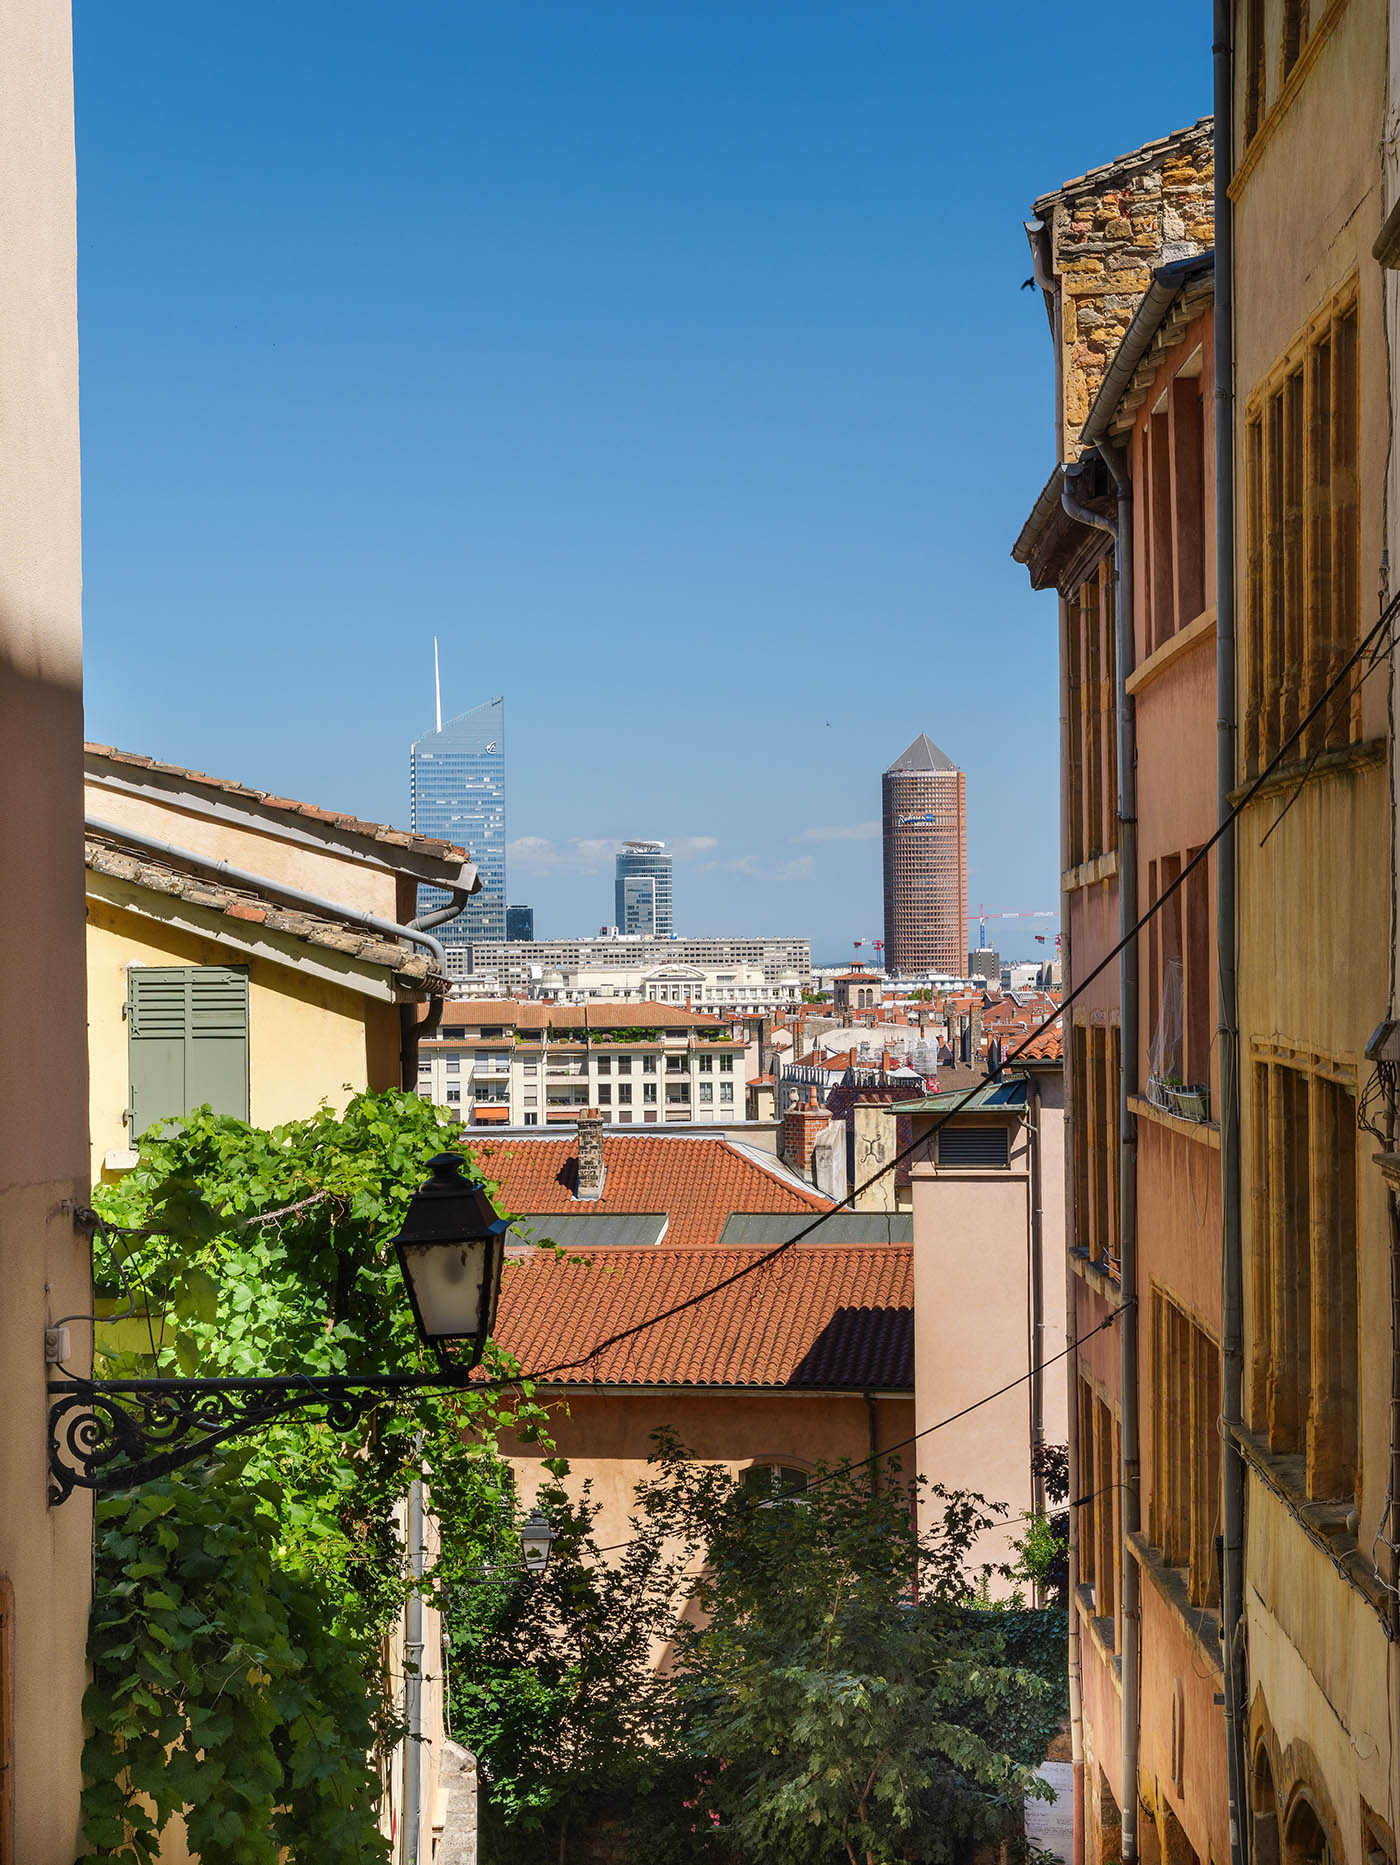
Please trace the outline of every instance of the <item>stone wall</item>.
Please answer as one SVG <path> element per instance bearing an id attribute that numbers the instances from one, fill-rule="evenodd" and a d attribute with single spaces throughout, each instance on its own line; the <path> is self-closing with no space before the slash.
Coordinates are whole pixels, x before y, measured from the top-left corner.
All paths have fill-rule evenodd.
<path id="1" fill-rule="evenodd" d="M 1075 460 L 1080 452 L 1079 434 L 1104 375 L 1149 284 L 1155 267 L 1211 249 L 1214 239 L 1212 121 L 1206 119 L 1071 182 L 1037 201 L 1034 210 L 1050 231 L 1052 269 L 1061 282 L 1064 407 L 1063 460 Z"/>

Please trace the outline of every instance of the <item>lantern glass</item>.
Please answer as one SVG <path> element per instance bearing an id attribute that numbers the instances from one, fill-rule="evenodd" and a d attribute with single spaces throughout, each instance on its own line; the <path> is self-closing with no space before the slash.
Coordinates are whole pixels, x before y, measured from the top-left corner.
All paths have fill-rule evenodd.
<path id="1" fill-rule="evenodd" d="M 431 1178 L 412 1199 L 395 1243 L 420 1335 L 429 1343 L 474 1339 L 477 1359 L 493 1324 L 499 1288 L 506 1223 L 497 1214 L 484 1188 L 463 1178 L 461 1155 L 443 1153 L 431 1161 Z"/>
<path id="2" fill-rule="evenodd" d="M 459 1339 L 476 1335 L 482 1326 L 482 1288 L 487 1256 L 487 1238 L 482 1240 L 402 1244 L 400 1248 L 401 1261 L 422 1335 L 427 1341 Z"/>
<path id="3" fill-rule="evenodd" d="M 521 1540 L 525 1567 L 528 1572 L 541 1573 L 547 1568 L 556 1533 L 547 1519 L 537 1508 L 531 1514 L 521 1529 Z"/>

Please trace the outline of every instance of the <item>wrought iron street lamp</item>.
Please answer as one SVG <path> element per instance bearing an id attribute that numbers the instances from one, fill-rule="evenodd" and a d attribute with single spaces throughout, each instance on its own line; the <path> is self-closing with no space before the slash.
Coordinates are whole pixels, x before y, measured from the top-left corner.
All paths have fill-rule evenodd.
<path id="1" fill-rule="evenodd" d="M 527 1572 L 541 1574 L 547 1569 L 556 1533 L 545 1516 L 536 1508 L 522 1526 L 520 1533 L 524 1564 Z"/>
<path id="2" fill-rule="evenodd" d="M 319 1411 L 334 1428 L 348 1430 L 378 1402 L 407 1392 L 465 1384 L 481 1357 L 494 1322 L 507 1227 L 482 1188 L 463 1177 L 461 1156 L 446 1152 L 431 1160 L 431 1177 L 410 1202 L 395 1245 L 419 1333 L 439 1358 L 439 1369 L 433 1373 L 326 1376 L 309 1374 L 239 1378 L 66 1379 L 50 1381 L 49 1449 L 50 1503 L 62 1503 L 77 1487 L 102 1493 L 149 1481 L 195 1460 L 220 1443 L 246 1434 L 290 1413 Z M 452 1358 L 445 1349 L 448 1342 L 469 1343 L 467 1350 Z"/>

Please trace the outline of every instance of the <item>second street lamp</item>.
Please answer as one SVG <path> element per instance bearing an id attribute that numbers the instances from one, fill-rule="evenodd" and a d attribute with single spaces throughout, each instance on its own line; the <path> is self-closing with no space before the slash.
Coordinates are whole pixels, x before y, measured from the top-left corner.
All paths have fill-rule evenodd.
<path id="1" fill-rule="evenodd" d="M 62 1503 L 77 1487 L 102 1493 L 143 1483 L 198 1459 L 220 1443 L 245 1434 L 290 1413 L 320 1411 L 336 1429 L 349 1429 L 380 1400 L 415 1391 L 466 1383 L 483 1352 L 495 1318 L 507 1228 L 482 1187 L 464 1178 L 459 1154 L 440 1154 L 431 1161 L 431 1178 L 412 1198 L 395 1244 L 419 1334 L 440 1359 L 438 1372 L 324 1376 L 313 1373 L 243 1378 L 64 1379 L 48 1382 L 50 1504 Z M 455 1360 L 445 1353 L 447 1341 L 470 1342 L 468 1351 Z"/>

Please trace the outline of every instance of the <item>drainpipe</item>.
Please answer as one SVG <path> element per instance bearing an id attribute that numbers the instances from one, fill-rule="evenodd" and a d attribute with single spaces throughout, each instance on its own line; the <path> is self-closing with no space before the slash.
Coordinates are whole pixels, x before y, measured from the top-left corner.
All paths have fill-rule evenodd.
<path id="1" fill-rule="evenodd" d="M 878 1441 L 876 1399 L 874 1394 L 867 1391 L 862 1395 L 867 1409 L 867 1417 L 870 1470 L 870 1486 L 872 1499 L 877 1498 L 879 1493 Z"/>
<path id="2" fill-rule="evenodd" d="M 1243 1580 L 1245 1480 L 1241 1448 L 1243 1373 L 1243 1268 L 1236 964 L 1236 892 L 1235 835 L 1229 800 L 1236 778 L 1235 563 L 1233 289 L 1233 218 L 1229 193 L 1233 160 L 1233 61 L 1231 0 L 1213 0 L 1215 297 L 1214 302 L 1214 355 L 1217 661 L 1217 807 L 1224 830 L 1217 848 L 1218 1059 L 1220 1091 L 1222 1227 L 1223 1436 L 1222 1457 L 1222 1627 L 1231 1865 L 1246 1865 L 1251 1850 L 1247 1819 Z"/>
<path id="3" fill-rule="evenodd" d="M 403 1816 L 400 1852 L 401 1865 L 419 1865 L 422 1816 L 422 1774 L 423 1770 L 422 1713 L 422 1676 L 424 1645 L 421 1583 L 424 1570 L 424 1519 L 422 1480 L 416 1478 L 409 1488 L 407 1509 L 407 1532 L 410 1572 L 413 1587 L 405 1606 L 404 1662 L 405 1666 L 405 1735 L 403 1739 Z"/>
<path id="4" fill-rule="evenodd" d="M 1081 1627 L 1077 1602 L 1079 1579 L 1079 1511 L 1072 1502 L 1080 1483 L 1078 1384 L 1078 1350 L 1066 1353 L 1067 1431 L 1071 1488 L 1067 1513 L 1068 1623 L 1067 1673 L 1071 1739 L 1073 1846 L 1073 1865 L 1083 1865 L 1085 1853 L 1085 1770 L 1083 1729 Z M 1070 1338 L 1076 1336 L 1079 1286 L 1071 1253 L 1077 1234 L 1074 1162 L 1078 1113 L 1074 1100 L 1072 1058 L 1073 1026 L 1067 1026 L 1062 1067 L 1064 1102 L 1065 1305 Z M 1061 923 L 1062 996 L 1067 998 L 1073 987 L 1071 916 L 1064 896 Z M 1060 839 L 1062 871 L 1068 866 L 1070 844 L 1066 785 L 1060 784 Z M 1060 769 L 1068 770 L 1069 730 L 1067 687 L 1061 682 Z M 1062 595 L 1059 601 L 1060 666 L 1068 667 L 1069 605 Z"/>
<path id="5" fill-rule="evenodd" d="M 448 975 L 445 947 L 425 929 L 459 913 L 460 905 L 451 905 L 403 925 L 273 879 L 88 814 L 84 823 L 90 831 L 119 843 L 125 843 L 243 887 L 382 934 L 391 939 L 414 943 L 431 953 L 441 974 Z M 430 998 L 428 1016 L 420 1022 L 412 1021 L 413 1004 L 401 1006 L 403 1087 L 416 1088 L 418 1041 L 439 1026 L 445 1000 L 435 994 Z"/>
<path id="6" fill-rule="evenodd" d="M 1138 1774 L 1140 1666 L 1140 1572 L 1125 1539 L 1139 1528 L 1139 1419 L 1136 1226 L 1136 1126 L 1128 1098 L 1137 1091 L 1138 1009 L 1137 942 L 1129 936 L 1137 921 L 1137 873 L 1135 753 L 1135 706 L 1126 684 L 1134 665 L 1132 487 L 1123 459 L 1105 439 L 1095 445 L 1116 486 L 1117 512 L 1115 520 L 1094 512 L 1077 501 L 1070 485 L 1080 469 L 1066 467 L 1062 505 L 1069 515 L 1114 537 L 1118 795 L 1117 800 L 1117 866 L 1120 938 L 1119 979 L 1121 1064 L 1119 1098 L 1121 1144 L 1119 1168 L 1121 1483 L 1123 1537 L 1121 1556 L 1122 1779 L 1120 1804 L 1122 1857 L 1127 1865 L 1138 1858 Z"/>
<path id="7" fill-rule="evenodd" d="M 1042 1251 L 1043 1209 L 1041 1145 L 1041 1109 L 1039 1080 L 1031 1073 L 1027 1078 L 1030 1197 L 1028 1287 L 1030 1315 L 1029 1373 L 1032 1512 L 1043 1516 L 1046 1502 L 1042 1456 L 1045 1438 L 1043 1358 L 1044 1292 Z M 1044 1606 L 1043 1589 L 1037 1589 L 1036 1605 Z"/>
<path id="8" fill-rule="evenodd" d="M 1130 936 L 1138 919 L 1135 702 L 1126 685 L 1135 665 L 1132 486 L 1123 456 L 1104 439 L 1097 448 L 1116 485 L 1117 509 L 1115 620 L 1118 790 L 1117 872 L 1121 950 L 1119 961 L 1120 1047 L 1119 1121 L 1121 1134 L 1119 1172 L 1121 1454 L 1120 1478 L 1123 1543 L 1121 1555 L 1123 1804 L 1121 1810 L 1124 1865 L 1138 1857 L 1138 1758 L 1140 1715 L 1140 1570 L 1127 1541 L 1140 1527 L 1140 1483 L 1137 1218 L 1137 1128 L 1130 1102 L 1138 1090 L 1139 1008 L 1138 941 Z"/>

